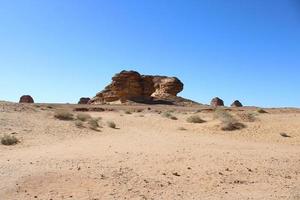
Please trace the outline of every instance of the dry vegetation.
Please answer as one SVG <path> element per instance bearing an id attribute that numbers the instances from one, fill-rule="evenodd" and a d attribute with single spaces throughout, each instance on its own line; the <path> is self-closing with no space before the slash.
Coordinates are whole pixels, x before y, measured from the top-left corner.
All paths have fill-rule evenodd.
<path id="1" fill-rule="evenodd" d="M 55 112 L 54 117 L 60 120 L 73 120 L 73 114 L 66 110 L 58 110 L 56 111 Z"/>
<path id="2" fill-rule="evenodd" d="M 191 115 L 193 116 L 189 116 L 186 120 L 187 122 L 192 123 L 203 123 L 206 121 L 202 119 L 197 115 Z"/>
<path id="3" fill-rule="evenodd" d="M 99 121 L 99 119 L 94 118 L 90 118 L 88 121 L 88 125 L 90 129 L 97 131 L 99 131 L 99 127 L 100 127 L 98 123 Z"/>
<path id="4" fill-rule="evenodd" d="M 116 128 L 116 126 L 115 122 L 111 121 L 107 121 L 107 126 L 114 129 Z"/>
<path id="5" fill-rule="evenodd" d="M 78 120 L 83 121 L 83 122 L 87 121 L 92 118 L 89 114 L 83 113 L 78 113 L 80 114 L 76 114 L 78 115 L 76 116 Z"/>
<path id="6" fill-rule="evenodd" d="M 173 120 L 177 120 L 178 118 L 172 114 L 171 113 L 170 111 L 166 111 L 168 112 L 164 112 L 162 115 L 163 117 L 168 118 Z"/>
<path id="7" fill-rule="evenodd" d="M 19 143 L 19 141 L 15 136 L 9 135 L 4 135 L 1 139 L 1 144 L 6 145 L 14 145 L 18 143 Z"/>
<path id="8" fill-rule="evenodd" d="M 75 123 L 76 127 L 80 128 L 84 128 L 84 124 L 83 121 L 79 120 L 77 120 L 73 123 Z"/>
<path id="9" fill-rule="evenodd" d="M 257 112 L 262 114 L 267 113 L 269 113 L 263 109 L 262 110 L 261 108 L 257 110 Z"/>
<path id="10" fill-rule="evenodd" d="M 129 110 L 126 110 L 124 113 L 129 115 L 133 113 Z"/>
<path id="11" fill-rule="evenodd" d="M 179 127 L 178 130 L 182 131 L 186 131 L 187 129 L 183 127 Z"/>
<path id="12" fill-rule="evenodd" d="M 215 118 L 219 119 L 221 122 L 220 129 L 224 131 L 232 131 L 241 129 L 247 127 L 244 124 L 239 122 L 228 112 L 220 109 L 215 111 Z"/>

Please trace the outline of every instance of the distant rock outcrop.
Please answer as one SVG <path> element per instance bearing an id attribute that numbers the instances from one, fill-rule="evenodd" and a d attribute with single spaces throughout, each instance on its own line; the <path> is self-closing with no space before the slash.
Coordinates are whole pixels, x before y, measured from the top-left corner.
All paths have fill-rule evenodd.
<path id="1" fill-rule="evenodd" d="M 19 103 L 34 103 L 34 102 L 33 98 L 29 95 L 24 95 L 20 97 Z"/>
<path id="2" fill-rule="evenodd" d="M 177 94 L 183 90 L 183 83 L 179 79 L 175 77 L 159 76 L 146 75 L 142 75 L 135 71 L 122 71 L 113 77 L 112 78 L 112 83 L 105 87 L 105 89 L 97 94 L 94 98 L 91 99 L 89 103 L 94 104 L 101 104 L 103 103 L 120 101 L 120 103 L 130 102 L 147 103 L 168 103 L 172 104 L 177 101 L 184 102 L 186 101 L 193 102 L 177 96 Z"/>
<path id="3" fill-rule="evenodd" d="M 217 97 L 216 97 L 212 99 L 211 102 L 211 106 L 216 107 L 220 106 L 224 106 L 224 101 L 221 99 Z"/>
<path id="4" fill-rule="evenodd" d="M 231 107 L 243 107 L 242 103 L 238 100 L 235 100 L 231 105 Z"/>
<path id="5" fill-rule="evenodd" d="M 79 104 L 89 104 L 87 103 L 91 100 L 90 99 L 89 97 L 84 97 L 80 98 L 80 99 L 78 103 Z"/>

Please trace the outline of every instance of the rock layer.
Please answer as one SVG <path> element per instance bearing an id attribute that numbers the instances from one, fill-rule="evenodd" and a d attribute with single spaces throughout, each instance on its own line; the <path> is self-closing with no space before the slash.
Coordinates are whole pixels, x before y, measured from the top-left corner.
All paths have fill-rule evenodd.
<path id="1" fill-rule="evenodd" d="M 34 103 L 34 102 L 33 98 L 29 95 L 24 95 L 20 97 L 19 103 Z"/>
<path id="2" fill-rule="evenodd" d="M 112 78 L 112 83 L 105 87 L 105 89 L 97 94 L 94 98 L 91 99 L 89 103 L 94 104 L 98 104 L 110 102 L 119 101 L 122 103 L 129 101 L 145 103 L 151 102 L 154 100 L 158 100 L 171 99 L 177 96 L 177 94 L 183 90 L 183 83 L 179 79 L 175 77 L 159 76 L 146 75 L 142 75 L 135 71 L 121 71 Z"/>

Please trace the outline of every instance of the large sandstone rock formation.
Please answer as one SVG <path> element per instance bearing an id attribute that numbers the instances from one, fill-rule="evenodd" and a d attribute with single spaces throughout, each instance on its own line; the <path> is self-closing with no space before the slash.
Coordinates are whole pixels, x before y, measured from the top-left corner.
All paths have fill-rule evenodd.
<path id="1" fill-rule="evenodd" d="M 220 106 L 224 106 L 224 101 L 218 97 L 216 97 L 212 99 L 211 102 L 211 106 L 216 107 Z"/>
<path id="2" fill-rule="evenodd" d="M 103 103 L 119 101 L 123 103 L 130 101 L 144 103 L 152 103 L 156 101 L 160 101 L 179 100 L 179 99 L 183 100 L 183 98 L 177 97 L 177 94 L 183 90 L 183 84 L 178 78 L 174 77 L 160 76 L 142 75 L 135 71 L 121 71 L 112 78 L 112 83 L 105 87 L 105 89 L 97 94 L 94 98 L 91 99 L 89 103 L 94 104 L 99 104 Z"/>
<path id="3" fill-rule="evenodd" d="M 29 95 L 24 95 L 20 97 L 19 103 L 34 103 L 34 102 L 33 98 Z"/>

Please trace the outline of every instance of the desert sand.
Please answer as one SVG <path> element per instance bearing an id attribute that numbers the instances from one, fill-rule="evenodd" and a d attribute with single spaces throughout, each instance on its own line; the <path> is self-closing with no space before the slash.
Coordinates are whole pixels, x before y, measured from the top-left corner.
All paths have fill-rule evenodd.
<path id="1" fill-rule="evenodd" d="M 99 131 L 95 131 L 86 127 L 80 128 L 76 127 L 74 121 L 65 121 L 54 118 L 54 111 L 60 109 L 67 109 L 73 112 L 75 107 L 89 107 L 89 105 L 79 105 L 17 104 L 6 102 L 0 102 L 0 137 L 6 134 L 12 134 L 19 139 L 20 143 L 10 146 L 0 145 L 0 200 L 27 200 L 31 199 L 50 200 L 72 199 L 76 200 L 129 199 L 159 199 L 163 200 L 194 199 L 300 199 L 300 109 L 266 109 L 268 113 L 264 114 L 256 113 L 254 122 L 248 122 L 238 118 L 238 113 L 256 112 L 256 108 L 232 108 L 227 111 L 246 125 L 244 129 L 232 131 L 222 131 L 219 127 L 220 121 L 214 117 L 214 111 L 207 106 L 187 107 L 165 106 L 154 105 L 118 106 L 97 106 L 107 109 L 102 112 L 87 112 L 93 117 L 101 117 Z M 186 118 L 196 113 L 207 122 L 199 124 L 186 123 Z M 169 110 L 179 119 L 175 120 L 164 117 L 160 113 Z M 117 126 L 116 130 L 106 125 L 106 121 L 114 121 Z M 291 137 L 282 137 L 279 133 L 286 133 Z M 126 114 L 124 110 L 130 110 L 133 114 Z M 178 130 L 182 126 L 187 130 Z"/>

